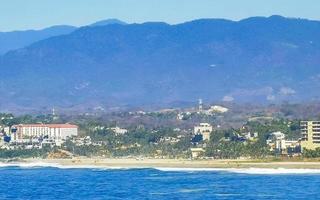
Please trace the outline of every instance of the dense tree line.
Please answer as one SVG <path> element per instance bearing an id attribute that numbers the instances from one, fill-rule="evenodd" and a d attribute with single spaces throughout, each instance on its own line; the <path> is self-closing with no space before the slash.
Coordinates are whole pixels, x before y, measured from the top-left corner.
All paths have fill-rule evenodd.
<path id="1" fill-rule="evenodd" d="M 51 150 L 49 149 L 24 149 L 6 150 L 2 149 L 1 151 L 0 149 L 0 158 L 23 158 L 40 157 L 46 157 Z"/>
<path id="2" fill-rule="evenodd" d="M 320 158 L 320 148 L 316 148 L 315 150 L 311 150 L 305 149 L 303 151 L 303 157 L 308 158 Z"/>

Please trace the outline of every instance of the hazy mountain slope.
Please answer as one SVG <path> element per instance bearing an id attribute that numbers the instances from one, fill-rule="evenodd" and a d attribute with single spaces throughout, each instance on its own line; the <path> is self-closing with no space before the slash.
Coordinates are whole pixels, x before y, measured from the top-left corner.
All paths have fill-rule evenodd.
<path id="1" fill-rule="evenodd" d="M 115 24 L 126 25 L 127 23 L 117 19 L 105 19 L 107 20 L 102 20 L 94 23 L 89 26 L 103 26 Z"/>
<path id="2" fill-rule="evenodd" d="M 14 50 L 25 47 L 35 42 L 55 36 L 59 35 L 68 34 L 75 30 L 76 28 L 77 27 L 69 26 L 62 25 L 60 26 L 55 26 L 51 27 L 41 30 L 32 30 L 22 31 L 4 32 L 0 32 L 0 54 L 3 54 L 11 50 Z"/>
<path id="3" fill-rule="evenodd" d="M 15 50 L 25 47 L 35 42 L 55 36 L 63 35 L 68 34 L 77 29 L 77 27 L 64 25 L 57 25 L 59 26 L 54 26 L 40 30 L 32 30 L 20 31 L 4 32 L 0 32 L 0 55 L 7 53 L 8 51 Z M 117 19 L 109 19 L 105 20 L 102 20 L 94 23 L 89 26 L 104 26 L 114 24 L 118 24 L 125 25 L 126 23 Z"/>
<path id="4" fill-rule="evenodd" d="M 191 101 L 200 97 L 209 100 L 276 102 L 284 100 L 299 101 L 317 98 L 320 87 L 320 22 L 297 19 L 289 19 L 277 16 L 273 16 L 269 18 L 251 18 L 237 22 L 224 20 L 206 19 L 175 25 L 170 25 L 163 23 L 151 23 L 122 25 L 116 24 L 104 26 L 84 27 L 77 30 L 68 35 L 53 37 L 33 44 L 23 49 L 11 52 L 2 57 L 0 63 L 1 70 L 4 78 L 0 81 L 0 90 L 3 95 L 0 102 L 13 102 L 18 105 L 42 106 L 46 105 L 73 106 L 110 105 L 165 104 L 181 101 Z"/>

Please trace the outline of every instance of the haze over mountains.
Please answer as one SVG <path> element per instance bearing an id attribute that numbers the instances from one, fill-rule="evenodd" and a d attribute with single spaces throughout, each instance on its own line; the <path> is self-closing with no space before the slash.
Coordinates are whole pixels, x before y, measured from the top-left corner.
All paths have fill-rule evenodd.
<path id="1" fill-rule="evenodd" d="M 68 34 L 75 30 L 77 28 L 72 26 L 60 25 L 62 26 L 55 26 L 43 29 L 44 30 L 32 30 L 20 31 L 4 32 L 0 32 L 0 55 L 7 53 L 8 51 L 18 49 L 29 45 L 35 42 L 55 36 L 59 35 Z"/>
<path id="2" fill-rule="evenodd" d="M 2 55 L 8 52 L 9 51 L 19 49 L 27 46 L 30 45 L 35 42 L 55 36 L 63 35 L 68 34 L 77 29 L 78 27 L 67 25 L 57 25 L 59 26 L 54 26 L 40 30 L 32 30 L 18 31 L 4 32 L 0 32 L 0 55 Z M 117 19 L 106 19 L 108 20 L 104 20 L 96 22 L 90 25 L 91 26 L 103 26 L 113 24 L 120 24 L 125 25 L 126 23 Z"/>
<path id="3" fill-rule="evenodd" d="M 260 17 L 254 17 L 237 22 L 219 19 L 203 19 L 175 25 L 162 23 L 126 24 L 117 23 L 83 27 L 69 33 L 48 38 L 34 43 L 24 48 L 6 53 L 0 59 L 2 78 L 0 84 L 0 110 L 9 105 L 13 107 L 29 107 L 38 108 L 46 106 L 72 107 L 158 105 L 171 105 L 176 102 L 193 101 L 201 97 L 207 101 L 258 102 L 276 103 L 284 100 L 295 101 L 306 101 L 317 100 L 320 87 L 320 22 L 301 19 L 291 19 L 278 16 L 272 16 L 268 18 Z"/>

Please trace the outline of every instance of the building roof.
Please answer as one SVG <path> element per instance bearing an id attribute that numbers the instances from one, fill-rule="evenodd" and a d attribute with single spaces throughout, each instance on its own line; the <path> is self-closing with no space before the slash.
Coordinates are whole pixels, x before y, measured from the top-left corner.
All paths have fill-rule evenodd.
<path id="1" fill-rule="evenodd" d="M 276 137 L 277 138 L 285 138 L 285 134 L 279 131 L 275 132 L 269 134 L 272 135 Z"/>
<path id="2" fill-rule="evenodd" d="M 16 127 L 41 127 L 56 128 L 78 128 L 78 126 L 77 125 L 69 124 L 20 124 L 18 125 L 13 125 Z"/>
<path id="3" fill-rule="evenodd" d="M 212 125 L 208 123 L 200 123 L 199 126 L 208 127 L 210 127 Z"/>
<path id="4" fill-rule="evenodd" d="M 193 152 L 203 152 L 206 151 L 202 148 L 191 148 L 189 149 Z"/>

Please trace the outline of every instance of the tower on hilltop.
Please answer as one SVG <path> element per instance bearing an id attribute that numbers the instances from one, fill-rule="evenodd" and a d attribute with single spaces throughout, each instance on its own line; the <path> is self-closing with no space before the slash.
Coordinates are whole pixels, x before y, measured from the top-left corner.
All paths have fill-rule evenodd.
<path id="1" fill-rule="evenodd" d="M 52 118 L 53 120 L 57 120 L 59 118 L 57 114 L 56 116 L 56 112 L 54 106 L 52 109 Z"/>
<path id="2" fill-rule="evenodd" d="M 200 114 L 203 110 L 203 103 L 202 99 L 199 99 L 198 111 Z"/>

